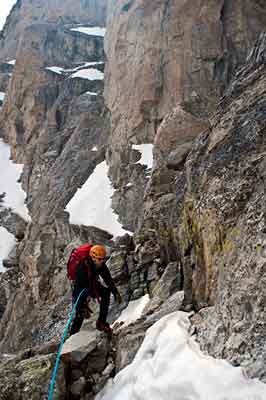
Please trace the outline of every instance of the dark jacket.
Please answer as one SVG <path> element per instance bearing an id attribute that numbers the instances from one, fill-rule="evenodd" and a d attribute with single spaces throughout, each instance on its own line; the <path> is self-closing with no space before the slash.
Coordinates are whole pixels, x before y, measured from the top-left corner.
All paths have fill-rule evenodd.
<path id="1" fill-rule="evenodd" d="M 99 287 L 100 285 L 99 276 L 101 277 L 114 296 L 116 297 L 117 289 L 112 278 L 109 270 L 105 263 L 97 269 L 90 257 L 88 257 L 81 262 L 78 266 L 76 272 L 76 278 L 74 284 L 73 295 L 73 299 L 76 300 L 80 293 L 84 289 L 88 289 L 82 294 L 81 298 L 80 303 L 84 302 L 88 296 L 95 298 L 99 298 Z"/>

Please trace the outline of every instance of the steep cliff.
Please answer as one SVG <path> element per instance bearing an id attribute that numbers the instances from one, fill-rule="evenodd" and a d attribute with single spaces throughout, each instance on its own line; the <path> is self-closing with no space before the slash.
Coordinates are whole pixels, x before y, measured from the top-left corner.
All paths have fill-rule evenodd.
<path id="1" fill-rule="evenodd" d="M 12 277 L 13 282 L 8 291 L 8 299 L 0 328 L 3 348 L 11 350 L 44 340 L 40 334 L 46 324 L 51 327 L 50 315 L 57 302 L 64 302 L 64 294 L 69 300 L 69 289 L 65 277 L 65 262 L 70 250 L 68 246 L 71 242 L 88 241 L 102 241 L 108 244 L 111 237 L 109 233 L 93 228 L 70 226 L 68 216 L 64 211 L 67 204 L 77 190 L 87 179 L 97 164 L 104 160 L 107 138 L 109 134 L 109 117 L 101 94 L 103 89 L 102 70 L 104 66 L 103 37 L 96 34 L 89 35 L 75 30 L 78 26 L 47 23 L 28 25 L 22 34 L 16 56 L 16 61 L 2 110 L 0 126 L 1 134 L 11 145 L 11 154 L 13 159 L 24 164 L 24 170 L 22 178 L 23 187 L 27 193 L 27 202 L 31 217 L 31 222 L 23 232 Z M 97 77 L 90 80 L 75 76 L 81 72 L 85 75 L 91 73 Z M 90 8 L 82 19 L 90 24 Z M 29 324 L 24 323 L 25 312 L 29 316 Z M 70 9 L 65 8 L 65 12 L 71 13 L 74 7 L 72 2 Z M 48 11 L 53 14 L 54 8 L 50 7 Z M 63 308 L 61 312 L 66 313 L 68 308 Z M 32 12 L 38 11 L 32 6 Z M 91 17 L 91 26 L 95 18 Z M 34 328 L 30 321 L 35 321 Z M 101 17 L 104 22 L 104 13 Z"/>
<path id="2" fill-rule="evenodd" d="M 249 58 L 246 66 L 239 71 L 220 103 L 216 115 L 210 119 L 211 128 L 196 140 L 186 162 L 187 187 L 180 231 L 180 239 L 186 267 L 187 293 L 196 308 L 212 306 L 201 310 L 195 319 L 199 332 L 199 338 L 204 348 L 219 357 L 225 357 L 239 364 L 247 364 L 258 377 L 265 379 L 265 353 L 262 349 L 266 327 L 265 304 L 265 222 L 265 189 L 266 185 L 265 166 L 265 112 L 266 100 L 265 81 L 266 77 L 265 60 L 265 33 L 260 38 Z"/>
<path id="3" fill-rule="evenodd" d="M 63 329 L 70 307 L 70 288 L 66 278 L 66 262 L 72 248 L 83 242 L 101 242 L 111 248 L 109 267 L 125 301 L 119 308 L 111 303 L 110 320 L 114 320 L 130 301 L 147 294 L 152 298 L 137 323 L 118 330 L 112 346 L 91 334 L 89 355 L 69 373 L 68 357 L 65 364 L 73 390 L 78 399 L 91 399 L 103 386 L 107 379 L 131 362 L 143 340 L 147 328 L 164 316 L 181 308 L 195 312 L 191 319 L 201 347 L 216 357 L 226 358 L 236 365 L 242 365 L 250 375 L 266 381 L 264 338 L 265 324 L 265 253 L 265 78 L 265 35 L 259 36 L 265 27 L 266 11 L 262 1 L 133 0 L 85 1 L 41 1 L 17 0 L 0 37 L 0 89 L 6 93 L 0 115 L 0 136 L 11 145 L 12 160 L 25 164 L 21 179 L 31 219 L 26 221 L 1 204 L 4 189 L 0 188 L 0 224 L 16 235 L 17 243 L 5 264 L 8 268 L 0 277 L 0 352 L 13 352 L 29 348 L 17 356 L 0 362 L 0 369 L 6 366 L 11 378 L 23 367 L 40 369 L 43 388 L 34 385 L 34 376 L 22 377 L 16 391 L 19 399 L 21 387 L 28 387 L 45 398 L 53 359 L 50 355 Z M 66 207 L 77 191 L 105 159 L 115 191 L 111 202 L 124 226 L 135 235 L 115 238 L 108 232 L 93 226 L 71 224 Z M 107 27 L 105 39 L 95 31 L 87 33 L 94 26 Z M 92 366 L 87 360 L 100 350 L 100 362 Z M 89 332 L 94 331 L 95 314 L 86 326 Z M 7 396 L 12 395 L 12 385 L 6 388 Z"/>
<path id="4" fill-rule="evenodd" d="M 75 2 L 68 0 L 64 1 L 60 0 L 55 1 L 49 0 L 44 2 L 41 0 L 17 0 L 17 1 L 12 10 L 0 35 L 0 61 L 4 61 L 16 58 L 16 53 L 20 40 L 23 35 L 25 28 L 33 24 L 40 23 L 69 24 L 87 24 L 105 26 L 106 10 L 106 0 L 79 0 Z"/>
<path id="5" fill-rule="evenodd" d="M 109 162 L 113 180 L 119 191 L 120 203 L 114 205 L 119 212 L 125 225 L 136 229 L 139 224 L 130 213 L 125 215 L 123 209 L 128 208 L 128 204 L 134 204 L 141 216 L 143 209 L 142 199 L 144 191 L 139 189 L 139 173 L 137 180 L 134 166 L 129 169 L 127 165 L 132 162 L 132 144 L 155 143 L 153 173 L 156 184 L 149 185 L 148 194 L 154 191 L 157 198 L 161 192 L 172 192 L 173 171 L 167 168 L 167 164 L 174 164 L 173 169 L 179 168 L 176 162 L 172 163 L 172 158 L 182 158 L 187 153 L 191 140 L 208 125 L 206 120 L 215 107 L 217 101 L 230 81 L 237 67 L 242 63 L 255 40 L 264 27 L 265 19 L 265 8 L 259 1 L 197 1 L 161 0 L 150 2 L 140 0 L 134 1 L 121 1 L 108 2 L 108 32 L 105 43 L 105 48 L 108 60 L 105 73 L 105 99 L 111 114 L 112 132 L 110 140 L 110 153 Z M 152 203 L 159 203 L 150 195 L 145 209 L 150 209 Z M 133 185 L 125 192 L 123 187 L 128 181 Z M 155 210 L 156 219 L 160 218 L 160 211 Z"/>

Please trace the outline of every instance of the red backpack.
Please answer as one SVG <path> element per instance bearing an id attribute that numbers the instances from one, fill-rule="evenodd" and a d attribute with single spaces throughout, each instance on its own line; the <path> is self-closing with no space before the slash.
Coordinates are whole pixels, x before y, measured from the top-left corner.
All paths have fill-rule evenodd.
<path id="1" fill-rule="evenodd" d="M 85 258 L 89 256 L 90 252 L 90 249 L 94 246 L 90 244 L 85 244 L 75 249 L 71 252 L 67 265 L 67 276 L 70 281 L 74 281 L 76 278 L 76 271 L 77 267 L 81 261 Z"/>

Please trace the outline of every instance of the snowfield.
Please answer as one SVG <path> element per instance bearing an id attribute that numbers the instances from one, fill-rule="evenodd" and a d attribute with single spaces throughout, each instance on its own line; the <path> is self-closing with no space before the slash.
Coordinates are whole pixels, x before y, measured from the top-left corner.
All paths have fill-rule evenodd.
<path id="1" fill-rule="evenodd" d="M 92 62 L 92 61 L 90 62 L 86 62 L 80 63 L 82 64 L 75 68 L 70 68 L 66 69 L 59 66 L 53 66 L 44 68 L 49 71 L 53 72 L 60 75 L 65 74 L 73 73 L 82 69 L 86 69 L 96 65 L 100 65 L 104 63 L 102 61 L 98 61 Z"/>
<path id="2" fill-rule="evenodd" d="M 70 31 L 75 31 L 86 34 L 92 36 L 97 36 L 104 37 L 106 32 L 106 28 L 98 27 L 84 27 L 80 26 L 80 27 L 70 29 L 72 30 Z"/>
<path id="3" fill-rule="evenodd" d="M 0 272 L 4 271 L 6 269 L 3 267 L 3 263 L 2 263 L 5 258 L 7 258 L 11 250 L 12 250 L 16 243 L 16 240 L 14 236 L 10 233 L 3 227 L 0 226 Z"/>
<path id="4" fill-rule="evenodd" d="M 266 385 L 256 380 L 246 378 L 241 368 L 231 366 L 226 360 L 218 360 L 201 353 L 199 346 L 189 334 L 190 321 L 187 313 L 178 311 L 164 317 L 149 328 L 142 344 L 132 363 L 119 372 L 115 378 L 109 381 L 104 389 L 96 396 L 96 400 L 220 400 L 266 400 Z"/>
<path id="5" fill-rule="evenodd" d="M 123 322 L 123 326 L 129 325 L 130 323 L 134 322 L 141 317 L 143 311 L 146 306 L 149 302 L 150 298 L 148 294 L 147 294 L 142 297 L 136 300 L 130 301 L 127 307 L 123 310 L 121 314 L 118 318 L 111 326 L 115 326 L 118 322 L 119 323 Z"/>
<path id="6" fill-rule="evenodd" d="M 107 231 L 115 236 L 122 235 L 126 233 L 132 233 L 124 230 L 118 220 L 118 216 L 116 215 L 111 207 L 111 199 L 114 192 L 111 182 L 108 176 L 108 167 L 106 161 L 104 161 L 97 165 L 94 171 L 90 176 L 81 189 L 79 189 L 68 204 L 66 208 L 70 215 L 70 223 L 81 225 L 94 226 Z M 91 150 L 94 151 L 95 147 Z"/>
<path id="7" fill-rule="evenodd" d="M 91 68 L 87 69 L 83 69 L 79 70 L 73 74 L 72 74 L 70 78 L 79 78 L 91 80 L 103 80 L 104 78 L 104 73 L 94 68 Z"/>
<path id="8" fill-rule="evenodd" d="M 0 205 L 6 208 L 11 208 L 13 212 L 21 216 L 25 221 L 30 221 L 30 217 L 26 206 L 24 202 L 26 197 L 26 193 L 23 190 L 20 183 L 18 181 L 21 175 L 23 168 L 23 164 L 17 164 L 10 160 L 10 146 L 4 143 L 2 139 L 0 139 L 0 167 L 1 171 L 0 178 L 0 194 L 6 193 L 3 201 Z"/>
<path id="9" fill-rule="evenodd" d="M 135 150 L 139 151 L 141 154 L 141 159 L 135 164 L 139 164 L 146 165 L 148 169 L 151 169 L 153 165 L 153 144 L 143 144 L 139 145 L 134 145 L 131 147 Z"/>

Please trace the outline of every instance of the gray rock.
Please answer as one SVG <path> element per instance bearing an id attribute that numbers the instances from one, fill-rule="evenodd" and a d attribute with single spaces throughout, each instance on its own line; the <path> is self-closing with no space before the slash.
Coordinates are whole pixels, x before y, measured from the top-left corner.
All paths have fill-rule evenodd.
<path id="1" fill-rule="evenodd" d="M 22 360 L 15 358 L 0 360 L 0 367 L 1 379 L 0 383 L 1 397 L 4 399 L 24 400 L 28 399 L 35 400 L 43 400 L 47 399 L 47 395 L 54 365 L 55 357 L 51 355 L 40 355 L 28 359 Z M 60 364 L 59 368 L 54 393 L 54 398 L 63 398 L 65 394 L 65 388 L 62 367 Z"/>
<path id="2" fill-rule="evenodd" d="M 152 295 L 158 297 L 164 301 L 168 299 L 174 292 L 179 291 L 182 289 L 181 275 L 180 266 L 177 262 L 173 262 L 173 263 L 168 264 L 162 276 L 155 287 L 152 292 Z"/>
<path id="3" fill-rule="evenodd" d="M 74 395 L 78 396 L 82 395 L 83 392 L 86 385 L 86 381 L 84 377 L 81 377 L 71 385 L 71 393 Z"/>
<path id="4" fill-rule="evenodd" d="M 184 296 L 190 299 L 197 310 L 207 306 L 212 306 L 201 310 L 196 323 L 198 338 L 203 349 L 217 357 L 223 357 L 238 365 L 256 365 L 257 360 L 266 360 L 264 339 L 265 335 L 265 256 L 266 230 L 264 206 L 265 200 L 265 138 L 264 133 L 266 99 L 264 89 L 266 77 L 264 65 L 265 35 L 262 35 L 249 58 L 247 65 L 238 72 L 232 84 L 221 101 L 218 111 L 211 121 L 211 130 L 201 135 L 195 142 L 186 164 L 187 190 L 180 235 L 182 239 L 181 245 L 186 267 L 184 272 L 186 284 Z M 257 370 L 260 378 L 265 382 L 266 376 L 266 369 L 261 369 L 262 361 Z"/>

